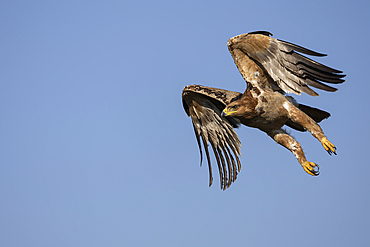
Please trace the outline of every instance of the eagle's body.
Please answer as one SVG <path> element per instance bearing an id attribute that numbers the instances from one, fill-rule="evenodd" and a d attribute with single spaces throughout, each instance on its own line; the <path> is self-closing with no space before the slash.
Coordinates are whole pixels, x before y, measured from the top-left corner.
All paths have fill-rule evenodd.
<path id="1" fill-rule="evenodd" d="M 243 95 L 242 100 L 251 104 L 247 105 L 240 114 L 240 116 L 234 116 L 239 119 L 241 124 L 251 127 L 257 128 L 263 131 L 267 132 L 272 130 L 279 129 L 283 126 L 288 119 L 287 109 L 283 106 L 289 103 L 285 96 L 281 94 L 276 92 L 266 91 L 261 91 L 253 86 L 249 86 Z"/>
<path id="2" fill-rule="evenodd" d="M 218 164 L 222 189 L 229 187 L 231 183 L 235 181 L 237 173 L 241 166 L 238 156 L 240 152 L 240 141 L 233 128 L 240 124 L 259 129 L 265 132 L 278 143 L 290 150 L 295 156 L 306 172 L 312 175 L 318 175 L 319 166 L 312 162 L 308 162 L 299 143 L 285 131 L 282 127 L 286 125 L 300 131 L 308 130 L 316 138 L 320 141 L 329 154 L 335 153 L 335 146 L 330 143 L 317 123 L 331 115 L 327 112 L 314 108 L 299 104 L 291 97 L 284 93 L 294 93 L 299 94 L 303 92 L 313 96 L 319 95 L 308 86 L 312 86 L 327 91 L 335 91 L 337 90 L 321 82 L 338 83 L 343 83 L 341 72 L 318 63 L 295 52 L 296 51 L 310 55 L 320 56 L 324 55 L 287 42 L 271 38 L 267 32 L 255 32 L 234 37 L 228 41 L 228 48 L 240 72 L 247 83 L 247 88 L 243 94 L 236 92 L 196 85 L 186 86 L 183 91 L 183 103 L 186 113 L 191 116 L 200 151 L 202 156 L 200 136 L 206 152 L 210 175 L 210 186 L 212 182 L 212 173 L 208 146 L 210 142 Z"/>

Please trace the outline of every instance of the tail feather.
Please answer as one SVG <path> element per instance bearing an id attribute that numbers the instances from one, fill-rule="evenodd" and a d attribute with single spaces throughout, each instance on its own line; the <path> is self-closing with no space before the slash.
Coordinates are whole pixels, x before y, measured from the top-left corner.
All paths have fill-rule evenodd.
<path id="1" fill-rule="evenodd" d="M 330 117 L 330 113 L 327 112 L 319 109 L 308 106 L 301 104 L 300 105 L 299 103 L 298 108 L 305 113 L 310 117 L 316 122 L 318 123 L 327 118 Z M 290 120 L 288 120 L 285 124 L 290 127 L 296 130 L 301 131 L 306 131 L 302 126 Z"/>
<path id="2" fill-rule="evenodd" d="M 298 108 L 302 111 L 304 112 L 314 120 L 318 123 L 327 118 L 330 117 L 330 113 L 327 112 L 319 109 L 304 105 L 300 104 L 299 104 Z"/>

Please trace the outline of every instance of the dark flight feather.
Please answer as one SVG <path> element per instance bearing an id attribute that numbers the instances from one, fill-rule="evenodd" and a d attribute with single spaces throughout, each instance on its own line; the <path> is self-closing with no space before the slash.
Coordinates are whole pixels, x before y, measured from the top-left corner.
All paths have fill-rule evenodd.
<path id="1" fill-rule="evenodd" d="M 213 151 L 217 162 L 220 178 L 221 189 L 225 190 L 235 181 L 237 174 L 241 168 L 239 157 L 241 144 L 239 139 L 233 128 L 239 126 L 239 121 L 233 118 L 221 118 L 221 112 L 230 101 L 235 97 L 239 97 L 240 93 L 206 87 L 196 85 L 186 86 L 183 91 L 182 98 L 185 111 L 191 117 L 201 157 L 202 164 L 202 142 L 206 153 L 210 179 L 209 186 L 211 186 L 213 179 L 212 174 L 212 170 L 208 145 L 211 145 Z M 238 165 L 236 167 L 235 159 Z"/>
<path id="2" fill-rule="evenodd" d="M 239 70 L 244 66 L 246 60 L 240 59 L 240 54 L 235 51 L 240 50 L 250 59 L 266 72 L 265 76 L 270 77 L 270 82 L 275 84 L 279 87 L 286 93 L 292 93 L 299 94 L 303 92 L 313 96 L 319 95 L 308 86 L 312 86 L 327 91 L 335 91 L 336 89 L 324 83 L 330 83 L 337 84 L 344 83 L 342 71 L 337 70 L 324 65 L 302 55 L 303 54 L 322 57 L 326 55 L 291 43 L 273 38 L 268 36 L 262 31 L 240 35 L 232 38 L 228 42 L 229 49 Z M 250 76 L 241 71 L 244 78 L 249 83 Z M 234 57 L 238 54 L 238 58 Z"/>

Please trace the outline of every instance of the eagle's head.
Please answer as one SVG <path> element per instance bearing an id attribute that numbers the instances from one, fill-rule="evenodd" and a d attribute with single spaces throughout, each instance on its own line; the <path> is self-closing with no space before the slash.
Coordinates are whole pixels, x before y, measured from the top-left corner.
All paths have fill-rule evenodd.
<path id="1" fill-rule="evenodd" d="M 256 111 L 255 109 L 257 104 L 257 100 L 250 97 L 249 93 L 242 95 L 236 99 L 231 101 L 225 108 L 222 112 L 221 115 L 223 117 L 230 117 L 242 119 L 249 119 L 255 116 L 256 115 Z"/>
<path id="2" fill-rule="evenodd" d="M 239 102 L 232 102 L 234 103 L 230 104 L 227 106 L 225 108 L 222 112 L 221 115 L 223 117 L 228 117 L 226 116 L 233 117 L 241 116 L 240 106 Z"/>

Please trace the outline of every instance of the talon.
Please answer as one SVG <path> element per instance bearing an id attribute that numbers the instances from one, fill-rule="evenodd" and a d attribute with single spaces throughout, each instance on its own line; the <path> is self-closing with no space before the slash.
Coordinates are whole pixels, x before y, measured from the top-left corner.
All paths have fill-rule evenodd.
<path id="1" fill-rule="evenodd" d="M 319 175 L 319 165 L 316 164 L 312 162 L 306 161 L 302 166 L 307 173 L 313 176 L 315 176 Z M 317 167 L 317 170 L 314 169 Z"/>
<path id="2" fill-rule="evenodd" d="M 333 152 L 336 156 L 336 147 L 326 138 L 324 138 L 321 142 L 324 148 L 328 153 L 330 156 Z"/>

